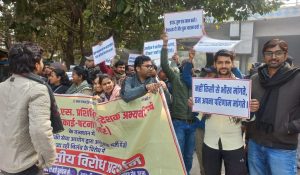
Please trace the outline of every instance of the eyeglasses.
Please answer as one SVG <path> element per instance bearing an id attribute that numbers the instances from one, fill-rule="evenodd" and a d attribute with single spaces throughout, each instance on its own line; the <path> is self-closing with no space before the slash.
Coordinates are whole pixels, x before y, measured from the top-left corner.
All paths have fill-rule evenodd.
<path id="1" fill-rule="evenodd" d="M 141 66 L 148 68 L 146 69 L 150 69 L 150 70 L 154 68 L 154 66 L 152 65 L 143 65 Z"/>
<path id="2" fill-rule="evenodd" d="M 279 57 L 285 54 L 285 51 L 279 50 L 278 50 L 274 52 L 270 51 L 268 51 L 264 52 L 264 56 L 267 57 L 273 57 L 274 54 L 276 56 L 274 57 Z"/>

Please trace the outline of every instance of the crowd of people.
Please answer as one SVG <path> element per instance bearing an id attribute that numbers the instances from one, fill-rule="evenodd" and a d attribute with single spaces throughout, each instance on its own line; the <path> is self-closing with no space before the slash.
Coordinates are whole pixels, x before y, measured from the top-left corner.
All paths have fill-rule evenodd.
<path id="1" fill-rule="evenodd" d="M 194 70 L 194 59 L 196 52 L 192 47 L 189 51 L 189 58 L 179 62 L 179 57 L 176 53 L 173 57 L 176 66 L 170 66 L 168 59 L 168 38 L 166 34 L 162 34 L 163 46 L 161 52 L 161 67 L 157 67 L 148 56 L 143 55 L 136 58 L 133 66 L 129 66 L 124 62 L 120 60 L 115 63 L 113 67 L 108 66 L 103 62 L 95 66 L 93 56 L 87 56 L 85 66 L 75 66 L 72 70 L 72 82 L 68 78 L 65 67 L 59 64 L 43 65 L 42 50 L 37 44 L 25 42 L 14 45 L 9 52 L 9 67 L 12 74 L 6 81 L 0 84 L 0 109 L 2 113 L 0 120 L 0 152 L 1 158 L 0 169 L 4 175 L 18 174 L 27 175 L 43 174 L 41 168 L 49 166 L 55 161 L 55 147 L 51 125 L 50 115 L 51 99 L 52 92 L 58 94 L 82 94 L 94 97 L 99 103 L 106 102 L 120 98 L 127 102 L 134 100 L 148 93 L 157 93 L 161 88 L 164 92 L 166 101 L 187 173 L 189 174 L 193 164 L 193 154 L 196 149 L 201 175 L 220 175 L 223 161 L 226 175 L 295 175 L 297 171 L 297 154 L 298 134 L 300 130 L 300 81 L 299 69 L 290 63 L 288 57 L 288 45 L 285 41 L 278 39 L 273 39 L 264 44 L 262 49 L 264 64 L 254 64 L 249 76 L 243 76 L 234 64 L 235 56 L 234 52 L 223 49 L 215 53 L 213 66 L 201 68 L 201 77 L 215 78 L 219 80 L 248 78 L 252 80 L 252 91 L 250 104 L 251 118 L 247 120 L 230 116 L 192 112 L 193 101 L 192 96 L 192 78 L 195 77 Z M 45 83 L 28 78 L 28 74 L 42 79 Z M 52 91 L 48 91 L 48 85 Z"/>

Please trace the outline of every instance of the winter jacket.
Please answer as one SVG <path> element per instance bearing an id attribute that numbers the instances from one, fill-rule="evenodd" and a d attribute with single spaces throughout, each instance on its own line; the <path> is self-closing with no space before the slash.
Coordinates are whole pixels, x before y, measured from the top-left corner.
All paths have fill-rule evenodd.
<path id="1" fill-rule="evenodd" d="M 274 127 L 274 131 L 270 133 L 258 129 L 255 122 L 248 123 L 247 131 L 250 139 L 253 139 L 257 143 L 269 147 L 279 149 L 297 149 L 298 135 L 300 131 L 300 73 L 299 73 L 286 83 L 279 88 L 279 94 L 277 102 L 277 105 L 272 109 L 276 110 L 275 122 Z M 264 94 L 265 90 L 260 83 L 258 74 L 256 74 L 251 77 L 252 81 L 252 99 L 257 99 L 261 101 Z"/>
<path id="2" fill-rule="evenodd" d="M 175 73 L 171 68 L 168 62 L 167 54 L 167 50 L 166 48 L 162 48 L 161 55 L 161 65 L 162 69 L 165 73 L 167 75 L 168 79 L 172 84 L 172 105 L 171 109 L 172 113 L 172 118 L 180 119 L 191 120 L 193 119 L 191 110 L 187 104 L 188 100 L 191 95 L 191 90 L 188 89 L 187 85 L 183 82 L 181 77 L 179 73 Z"/>
<path id="3" fill-rule="evenodd" d="M 150 77 L 146 79 L 144 83 L 142 83 L 139 79 L 137 74 L 133 75 L 135 76 L 129 77 L 128 77 L 123 81 L 120 93 L 121 97 L 125 102 L 129 102 L 143 96 L 148 92 L 146 88 L 147 83 L 148 84 L 154 83 L 157 81 L 152 77 Z"/>
<path id="4" fill-rule="evenodd" d="M 50 166 L 55 161 L 56 157 L 55 145 L 52 130 L 50 119 L 50 99 L 47 87 L 44 85 L 21 76 L 14 74 L 4 82 L 0 83 L 0 109 L 1 113 L 0 118 L 0 158 L 1 156 L 0 170 L 10 173 L 17 173 L 25 170 L 39 162 L 44 166 Z"/>
<path id="5" fill-rule="evenodd" d="M 91 86 L 88 84 L 86 80 L 84 80 L 81 84 L 77 86 L 77 85 L 73 83 L 69 89 L 64 93 L 67 94 L 76 94 L 78 93 L 87 95 L 91 96 L 93 94 Z"/>

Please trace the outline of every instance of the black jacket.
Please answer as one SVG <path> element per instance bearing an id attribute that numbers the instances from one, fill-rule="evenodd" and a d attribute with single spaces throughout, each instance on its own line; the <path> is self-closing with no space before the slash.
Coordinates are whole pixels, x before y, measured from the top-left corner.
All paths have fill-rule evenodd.
<path id="1" fill-rule="evenodd" d="M 276 113 L 274 125 L 274 131 L 270 133 L 266 133 L 265 131 L 258 129 L 255 122 L 248 123 L 247 131 L 249 138 L 254 140 L 257 143 L 269 147 L 279 149 L 286 149 L 291 150 L 297 148 L 298 138 L 298 134 L 300 131 L 300 73 L 298 73 L 290 80 L 279 88 L 279 93 L 277 102 L 273 109 L 276 110 Z M 260 83 L 258 74 L 256 74 L 251 77 L 252 81 L 252 99 L 258 99 L 260 102 L 265 90 Z"/>
<path id="2" fill-rule="evenodd" d="M 64 93 L 68 90 L 69 86 L 64 85 L 60 85 L 58 86 L 51 86 L 53 93 L 60 94 L 66 94 Z"/>

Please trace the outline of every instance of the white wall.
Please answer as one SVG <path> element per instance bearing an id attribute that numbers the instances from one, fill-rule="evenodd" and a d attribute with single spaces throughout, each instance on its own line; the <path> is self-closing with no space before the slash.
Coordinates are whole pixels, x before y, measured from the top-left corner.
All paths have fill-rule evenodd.
<path id="1" fill-rule="evenodd" d="M 267 20 L 255 21 L 255 31 L 254 35 L 255 37 L 259 37 L 274 36 L 274 37 L 279 36 L 298 35 L 300 35 L 300 17 L 291 17 L 293 18 L 289 18 L 273 19 Z"/>

